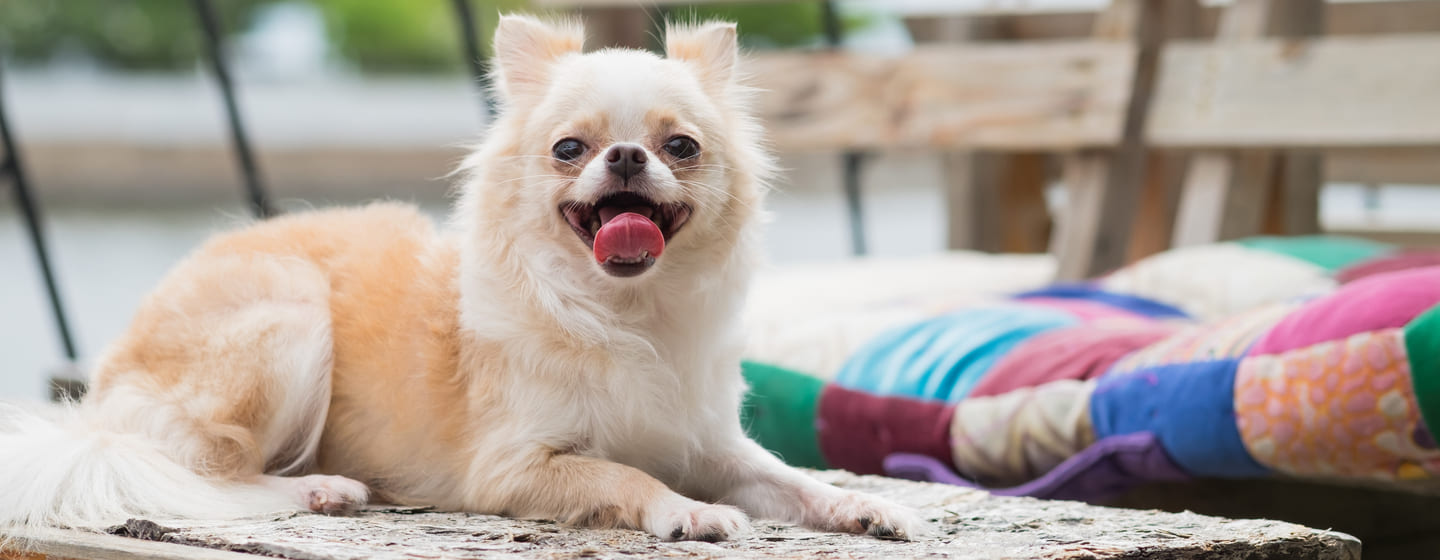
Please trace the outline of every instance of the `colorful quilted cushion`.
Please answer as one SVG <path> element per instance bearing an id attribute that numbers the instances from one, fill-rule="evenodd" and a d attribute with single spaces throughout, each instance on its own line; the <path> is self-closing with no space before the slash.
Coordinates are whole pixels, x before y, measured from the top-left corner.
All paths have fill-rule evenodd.
<path id="1" fill-rule="evenodd" d="M 752 362 L 744 368 L 753 390 L 744 416 L 756 440 L 792 463 L 980 486 L 1002 494 L 1097 501 L 1146 481 L 1276 476 L 1377 481 L 1406 490 L 1414 480 L 1440 478 L 1440 450 L 1433 435 L 1440 422 L 1440 266 L 1426 266 L 1431 258 L 1352 238 L 1267 238 L 1171 251 L 1088 283 L 1051 286 L 984 303 L 956 306 L 954 295 L 879 309 L 852 310 L 849 321 L 830 315 L 760 345 L 768 356 L 824 366 L 792 371 Z M 846 333 L 843 355 L 809 358 L 834 343 L 804 344 Z"/>

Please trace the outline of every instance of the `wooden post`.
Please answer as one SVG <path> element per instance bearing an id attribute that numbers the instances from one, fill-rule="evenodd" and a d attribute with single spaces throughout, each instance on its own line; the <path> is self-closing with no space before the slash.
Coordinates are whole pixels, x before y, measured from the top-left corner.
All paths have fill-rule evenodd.
<path id="1" fill-rule="evenodd" d="M 1229 152 L 1209 151 L 1195 155 L 1186 177 L 1180 213 L 1175 222 L 1173 245 L 1180 246 L 1210 243 L 1257 234 L 1263 229 L 1288 234 L 1318 232 L 1318 193 L 1323 180 L 1319 153 L 1295 151 L 1283 154 L 1270 150 L 1250 149 Z M 1268 33 L 1295 36 L 1319 32 L 1323 25 L 1323 0 L 1237 0 L 1221 14 L 1215 41 L 1240 41 L 1262 37 Z M 1280 211 L 1266 213 L 1266 205 L 1273 200 Z M 1272 198 L 1271 189 L 1280 190 Z"/>
<path id="2" fill-rule="evenodd" d="M 622 7 L 610 6 L 583 7 L 579 11 L 586 25 L 586 47 L 590 50 L 609 47 L 621 47 L 641 49 L 650 49 L 647 33 L 651 30 L 651 20 L 649 12 L 644 7 L 638 5 Z"/>
<path id="3" fill-rule="evenodd" d="M 1171 245 L 1173 224 L 1176 218 L 1185 173 L 1189 160 L 1188 152 L 1181 150 L 1151 149 L 1147 155 L 1144 177 L 1126 260 L 1132 262 L 1168 249 Z M 1196 38 L 1203 35 L 1204 8 L 1198 0 L 1176 0 L 1169 5 L 1164 15 L 1164 34 L 1167 39 Z"/>
<path id="4" fill-rule="evenodd" d="M 1275 226 L 1284 235 L 1302 235 L 1319 233 L 1321 229 L 1319 221 L 1319 196 L 1324 183 L 1324 161 L 1320 151 L 1286 150 L 1281 155 L 1277 167 L 1277 180 L 1279 203 Z M 1326 8 L 1324 0 L 1271 0 L 1276 3 L 1270 19 L 1270 33 L 1276 37 L 1297 38 L 1322 34 L 1326 27 Z"/>
<path id="5" fill-rule="evenodd" d="M 1176 221 L 1173 241 L 1176 246 L 1189 246 L 1250 235 L 1260 228 L 1273 174 L 1275 158 L 1272 152 L 1264 149 L 1201 153 L 1191 162 L 1181 200 L 1181 212 Z"/>
<path id="6" fill-rule="evenodd" d="M 947 212 L 947 247 L 951 249 L 1027 253 L 1044 251 L 1050 228 L 1050 221 L 1045 204 L 1044 192 L 1048 178 L 1047 157 L 1040 153 L 1019 153 L 968 150 L 945 153 L 942 157 L 943 175 Z M 911 25 L 912 35 L 920 42 L 953 42 L 1012 39 L 1013 35 L 1001 20 L 967 17 L 932 20 L 931 25 Z"/>
<path id="7" fill-rule="evenodd" d="M 1115 149 L 1086 151 L 1066 156 L 1062 172 L 1069 197 L 1051 245 L 1059 260 L 1058 277 L 1062 280 L 1077 280 L 1097 275 L 1119 267 L 1125 261 L 1146 159 L 1144 131 L 1162 43 L 1165 9 L 1175 0 L 1114 0 L 1095 22 L 1095 37 L 1104 40 L 1133 40 L 1136 44 L 1135 68 L 1120 141 Z"/>

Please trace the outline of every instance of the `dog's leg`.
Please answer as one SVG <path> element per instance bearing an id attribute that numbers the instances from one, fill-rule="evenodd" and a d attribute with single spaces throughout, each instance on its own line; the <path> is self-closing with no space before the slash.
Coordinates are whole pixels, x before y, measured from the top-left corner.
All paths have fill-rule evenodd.
<path id="1" fill-rule="evenodd" d="M 596 458 L 548 450 L 531 455 L 532 460 L 516 462 L 498 472 L 486 476 L 488 480 L 477 492 L 481 497 L 475 505 L 478 511 L 500 512 L 517 517 L 541 517 L 585 527 L 642 529 L 664 539 L 715 541 L 726 540 L 748 530 L 748 518 L 736 507 L 703 503 L 680 495 L 655 478 L 635 468 Z"/>
<path id="2" fill-rule="evenodd" d="M 885 538 L 911 539 L 919 535 L 922 526 L 917 512 L 876 496 L 843 489 L 820 482 L 789 466 L 748 438 L 737 436 L 712 453 L 707 463 L 710 468 L 707 494 L 724 503 L 735 504 L 752 516 L 791 522 L 819 530 L 865 534 Z"/>
<path id="3" fill-rule="evenodd" d="M 313 465 L 331 397 L 332 337 L 328 279 L 313 266 L 296 259 L 260 256 L 228 256 L 197 260 L 171 276 L 139 312 L 134 325 L 98 368 L 95 385 L 82 406 L 94 423 L 114 432 L 143 435 L 177 463 L 210 480 L 226 482 L 247 493 L 281 496 L 297 507 L 325 513 L 339 513 L 364 503 L 368 493 L 362 482 L 336 476 L 272 476 L 303 473 Z"/>
<path id="4" fill-rule="evenodd" d="M 314 512 L 329 514 L 337 514 L 350 512 L 367 502 L 369 491 L 363 483 L 345 477 L 332 475 L 311 475 L 292 477 L 261 475 L 255 480 L 262 486 L 285 494 L 295 502 Z"/>

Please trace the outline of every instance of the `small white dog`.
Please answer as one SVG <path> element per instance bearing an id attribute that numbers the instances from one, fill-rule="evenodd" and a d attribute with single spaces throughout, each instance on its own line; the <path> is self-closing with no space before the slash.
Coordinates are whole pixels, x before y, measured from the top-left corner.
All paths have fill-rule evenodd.
<path id="1" fill-rule="evenodd" d="M 495 33 L 496 83 L 504 108 L 484 144 L 463 164 L 464 187 L 454 213 L 455 235 L 439 235 L 413 207 L 391 204 L 287 216 L 212 240 L 172 271 L 142 306 L 129 330 L 100 360 L 88 398 L 60 415 L 9 410 L 0 420 L 0 524 L 13 535 L 38 526 L 95 527 L 131 518 L 219 518 L 298 508 L 330 513 L 350 510 L 375 494 L 392 503 L 433 505 L 450 510 L 548 518 L 584 526 L 638 528 L 665 539 L 722 540 L 745 531 L 748 514 L 828 530 L 907 538 L 919 528 L 912 511 L 871 496 L 827 486 L 787 466 L 745 436 L 738 415 L 745 387 L 739 369 L 738 314 L 755 259 L 757 218 L 770 162 L 746 108 L 747 90 L 736 81 L 737 47 L 733 24 L 670 28 L 664 58 L 631 49 L 582 53 L 582 27 L 509 15 Z"/>

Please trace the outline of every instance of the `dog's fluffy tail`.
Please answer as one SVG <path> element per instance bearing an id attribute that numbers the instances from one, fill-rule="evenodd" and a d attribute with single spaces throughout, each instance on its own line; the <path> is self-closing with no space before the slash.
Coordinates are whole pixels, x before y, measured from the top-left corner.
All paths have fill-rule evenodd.
<path id="1" fill-rule="evenodd" d="M 207 479 L 169 458 L 158 443 L 138 434 L 109 432 L 87 421 L 76 406 L 29 409 L 0 402 L 0 541 L 29 538 L 40 527 L 100 528 L 123 523 L 129 518 L 166 519 L 225 519 L 292 510 L 297 507 L 290 497 L 264 486 L 220 482 Z"/>

